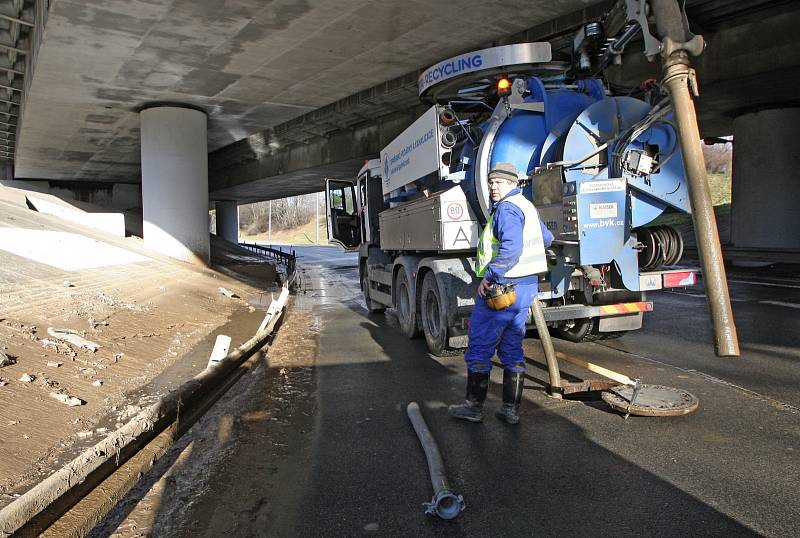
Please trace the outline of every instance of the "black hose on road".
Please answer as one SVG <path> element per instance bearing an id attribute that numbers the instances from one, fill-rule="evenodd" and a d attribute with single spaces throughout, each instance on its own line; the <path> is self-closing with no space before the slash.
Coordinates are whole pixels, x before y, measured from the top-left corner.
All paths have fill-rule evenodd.
<path id="1" fill-rule="evenodd" d="M 438 446 L 422 416 L 419 406 L 416 402 L 410 402 L 407 407 L 407 413 L 426 455 L 431 480 L 434 491 L 434 495 L 430 503 L 424 503 L 426 514 L 431 514 L 447 520 L 455 518 L 465 507 L 463 497 L 452 492 L 445 474 L 444 465 Z"/>

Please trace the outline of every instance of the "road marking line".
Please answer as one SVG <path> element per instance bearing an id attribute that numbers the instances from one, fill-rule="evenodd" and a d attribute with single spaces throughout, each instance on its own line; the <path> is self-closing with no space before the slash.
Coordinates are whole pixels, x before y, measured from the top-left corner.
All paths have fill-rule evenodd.
<path id="1" fill-rule="evenodd" d="M 800 414 L 800 408 L 788 403 L 780 401 L 752 390 L 705 373 L 704 372 L 692 369 L 685 369 L 685 371 L 695 373 L 712 382 L 738 390 L 768 404 L 785 410 L 795 414 Z"/>
<path id="2" fill-rule="evenodd" d="M 778 283 L 762 282 L 758 282 L 739 280 L 734 280 L 732 279 L 727 282 L 732 283 L 746 284 L 773 287 L 787 288 L 800 289 L 800 285 L 784 284 Z"/>
<path id="3" fill-rule="evenodd" d="M 661 290 L 666 293 L 673 294 L 681 296 L 685 296 L 697 298 L 706 298 L 706 295 L 702 294 L 694 294 L 682 292 L 678 292 L 669 290 Z"/>
<path id="4" fill-rule="evenodd" d="M 759 301 L 760 304 L 767 304 L 771 305 L 782 306 L 791 308 L 800 309 L 800 304 L 794 303 L 789 303 L 785 302 L 768 300 L 763 300 L 765 301 Z"/>
<path id="5" fill-rule="evenodd" d="M 703 294 L 698 294 L 684 293 L 667 290 L 662 290 L 663 292 L 682 296 L 686 296 L 696 298 L 700 298 L 705 299 L 707 295 Z M 730 297 L 730 302 L 747 302 L 747 299 L 742 299 Z"/>

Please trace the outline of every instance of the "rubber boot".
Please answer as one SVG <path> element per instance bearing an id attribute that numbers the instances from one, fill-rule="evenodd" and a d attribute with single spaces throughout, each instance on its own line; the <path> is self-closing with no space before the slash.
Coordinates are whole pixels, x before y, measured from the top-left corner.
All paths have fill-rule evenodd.
<path id="1" fill-rule="evenodd" d="M 519 405 L 521 400 L 524 383 L 523 373 L 519 372 L 512 372 L 508 370 L 504 370 L 503 381 L 503 403 L 501 407 L 495 414 L 501 420 L 509 424 L 515 425 L 519 423 Z"/>
<path id="2" fill-rule="evenodd" d="M 482 422 L 482 412 L 483 404 L 486 398 L 488 387 L 489 373 L 482 373 L 468 372 L 465 403 L 460 405 L 453 405 L 449 406 L 448 411 L 452 417 L 473 422 Z"/>

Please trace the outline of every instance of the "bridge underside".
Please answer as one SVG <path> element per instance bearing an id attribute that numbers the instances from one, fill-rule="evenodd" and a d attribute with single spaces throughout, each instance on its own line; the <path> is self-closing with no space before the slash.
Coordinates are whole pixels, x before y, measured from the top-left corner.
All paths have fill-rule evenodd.
<path id="1" fill-rule="evenodd" d="M 23 100 L 14 176 L 24 178 L 139 183 L 141 166 L 139 110 L 157 104 L 190 105 L 206 112 L 208 119 L 208 150 L 214 151 L 373 86 L 462 52 L 586 6 L 586 0 L 554 0 L 544 3 L 525 0 L 508 0 L 499 11 L 495 4 L 472 0 L 459 3 L 458 10 L 469 15 L 461 18 L 447 2 L 340 0 L 313 3 L 290 0 L 270 2 L 219 2 L 215 0 L 158 0 L 100 3 L 77 0 L 50 2 L 46 12 L 36 14 L 45 25 L 35 37 L 35 69 L 26 75 L 29 87 Z"/>
<path id="2" fill-rule="evenodd" d="M 51 3 L 45 28 L 34 27 L 35 71 L 28 70 L 15 156 L 15 178 L 140 185 L 143 199 L 160 202 L 163 169 L 178 174 L 168 180 L 210 193 L 190 205 L 166 202 L 158 215 L 146 210 L 145 228 L 157 222 L 160 234 L 201 238 L 201 222 L 187 235 L 180 225 L 171 231 L 175 215 L 196 213 L 210 201 L 247 203 L 319 191 L 327 177 L 352 178 L 366 159 L 372 158 L 421 114 L 416 85 L 420 70 L 448 56 L 485 47 L 525 41 L 550 41 L 556 59 L 569 59 L 574 33 L 588 21 L 600 18 L 615 2 L 552 1 L 545 4 L 520 0 L 497 6 L 475 1 L 460 7 L 471 16 L 455 19 L 450 4 L 424 3 L 417 5 L 345 0 L 313 7 L 297 2 L 239 7 L 222 12 L 213 0 L 167 0 L 131 4 Z M 701 95 L 696 99 L 702 137 L 730 136 L 748 126 L 766 137 L 794 132 L 787 122 L 799 105 L 800 54 L 795 31 L 800 25 L 800 4 L 787 0 L 689 0 L 686 4 L 693 31 L 704 36 L 709 47 L 695 62 Z M 788 200 L 800 195 L 792 148 L 765 139 L 765 146 L 771 148 L 772 167 L 759 166 L 757 142 L 751 137 L 735 158 L 734 192 L 739 193 L 733 209 L 748 215 L 768 211 L 779 228 L 796 229 L 799 223 L 791 210 L 769 211 L 769 200 L 751 186 L 768 167 L 772 178 L 770 190 Z M 203 143 L 189 148 L 172 140 L 144 151 L 142 111 L 162 107 L 160 115 L 195 116 L 172 109 L 193 109 L 204 115 L 197 128 L 205 134 Z M 660 79 L 660 62 L 647 63 L 639 42 L 629 43 L 621 65 L 606 70 L 607 82 L 633 87 L 650 78 Z M 733 228 L 741 248 L 763 243 L 763 232 L 749 230 L 746 218 Z M 192 167 L 183 167 L 181 155 L 191 155 Z M 194 139 L 196 132 L 189 128 L 181 137 Z M 207 257 L 203 245 L 193 254 Z"/>
<path id="3" fill-rule="evenodd" d="M 695 6 L 693 30 L 703 35 L 709 46 L 695 61 L 700 95 L 696 100 L 702 137 L 713 138 L 734 135 L 741 142 L 734 145 L 733 196 L 730 236 L 726 251 L 739 258 L 800 262 L 800 240 L 796 234 L 790 238 L 774 234 L 775 229 L 800 229 L 800 217 L 790 202 L 800 196 L 800 174 L 794 164 L 798 158 L 794 135 L 800 104 L 796 89 L 800 86 L 800 50 L 793 32 L 800 26 L 800 4 L 776 1 L 769 6 L 757 3 L 724 9 L 714 2 Z M 307 114 L 215 152 L 210 155 L 210 186 L 212 199 L 262 200 L 286 196 L 286 192 L 305 193 L 321 189 L 325 177 L 353 178 L 364 159 L 376 157 L 383 146 L 418 117 L 422 109 L 416 100 L 416 72 L 365 92 Z M 650 78 L 660 78 L 660 62 L 648 63 L 641 51 L 641 43 L 630 44 L 621 66 L 608 69 L 608 81 L 630 87 Z M 586 13 L 580 12 L 530 30 L 508 40 L 551 41 L 555 52 L 569 49 L 575 30 L 586 21 Z M 261 154 L 253 148 L 266 148 Z"/>
<path id="4" fill-rule="evenodd" d="M 412 122 L 422 109 L 417 98 L 416 71 L 299 117 L 210 153 L 210 190 L 212 199 L 250 201 L 270 199 L 320 190 L 325 177 L 353 177 L 365 158 L 375 158 L 383 146 Z M 706 51 L 695 60 L 700 92 L 697 102 L 702 137 L 717 137 L 733 135 L 735 118 L 759 110 L 792 107 L 800 104 L 796 89 L 800 86 L 800 51 L 793 33 L 800 24 L 800 5 L 776 1 L 768 8 L 763 4 L 736 5 L 731 2 L 695 2 L 696 17 L 689 11 L 694 31 L 702 33 L 708 44 Z M 597 6 L 591 13 L 580 11 L 506 38 L 507 42 L 549 40 L 556 54 L 569 49 L 575 31 L 609 3 Z M 647 63 L 639 43 L 629 44 L 621 67 L 611 67 L 607 74 L 610 81 L 633 87 L 648 78 L 660 78 L 660 63 Z"/>

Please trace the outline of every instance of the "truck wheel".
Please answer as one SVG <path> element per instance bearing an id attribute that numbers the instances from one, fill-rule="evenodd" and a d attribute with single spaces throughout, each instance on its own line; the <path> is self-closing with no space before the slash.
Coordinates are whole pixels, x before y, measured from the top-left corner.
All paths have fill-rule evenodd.
<path id="1" fill-rule="evenodd" d="M 361 284 L 366 307 L 369 313 L 381 313 L 385 311 L 385 307 L 381 303 L 371 300 L 370 295 L 370 288 L 369 281 L 367 273 L 365 268 L 362 278 Z"/>
<path id="2" fill-rule="evenodd" d="M 396 295 L 396 302 L 395 306 L 401 331 L 404 335 L 410 339 L 418 338 L 420 334 L 419 328 L 417 327 L 415 298 L 408 284 L 405 269 L 401 267 L 398 272 L 395 283 Z"/>
<path id="3" fill-rule="evenodd" d="M 421 322 L 428 349 L 433 355 L 441 357 L 454 355 L 458 352 L 448 346 L 447 323 L 447 304 L 441 295 L 437 281 L 433 272 L 428 272 L 423 281 L 421 301 Z"/>
<path id="4" fill-rule="evenodd" d="M 573 342 L 592 342 L 600 339 L 600 334 L 596 329 L 596 318 L 575 319 L 575 325 L 570 328 L 558 328 L 553 331 L 556 336 L 565 340 Z"/>

